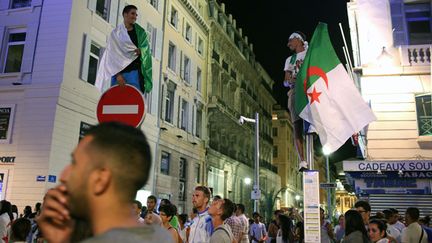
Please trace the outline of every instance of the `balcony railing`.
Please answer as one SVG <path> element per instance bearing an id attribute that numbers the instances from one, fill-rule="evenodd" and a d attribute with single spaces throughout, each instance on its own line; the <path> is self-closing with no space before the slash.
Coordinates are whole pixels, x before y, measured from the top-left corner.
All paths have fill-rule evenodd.
<path id="1" fill-rule="evenodd" d="M 419 130 L 420 136 L 432 136 L 432 116 L 419 116 L 418 118 Z"/>
<path id="2" fill-rule="evenodd" d="M 279 172 L 278 171 L 277 167 L 266 161 L 262 159 L 260 161 L 260 166 L 261 168 L 265 168 L 275 173 Z"/>
<path id="3" fill-rule="evenodd" d="M 430 45 L 405 45 L 407 46 L 402 46 L 400 47 L 400 51 L 402 62 L 402 66 L 427 66 L 431 64 L 431 62 Z"/>

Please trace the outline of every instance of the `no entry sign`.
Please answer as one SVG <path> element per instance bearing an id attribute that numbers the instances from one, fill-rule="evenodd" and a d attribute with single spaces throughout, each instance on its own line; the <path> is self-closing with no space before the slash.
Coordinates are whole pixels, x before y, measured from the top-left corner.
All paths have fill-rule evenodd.
<path id="1" fill-rule="evenodd" d="M 100 123 L 105 122 L 114 121 L 119 122 L 133 126 L 138 127 L 142 122 L 144 118 L 144 114 L 145 108 L 144 98 L 140 91 L 134 87 L 129 85 L 120 86 L 116 85 L 107 90 L 101 97 L 98 103 L 97 108 L 97 118 Z"/>

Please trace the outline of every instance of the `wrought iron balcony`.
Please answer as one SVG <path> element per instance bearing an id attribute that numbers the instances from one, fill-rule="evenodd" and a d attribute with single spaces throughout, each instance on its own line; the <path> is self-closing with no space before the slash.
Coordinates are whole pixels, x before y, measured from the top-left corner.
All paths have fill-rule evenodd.
<path id="1" fill-rule="evenodd" d="M 263 168 L 267 169 L 275 173 L 279 172 L 278 171 L 278 168 L 270 163 L 262 159 L 260 161 L 260 167 Z"/>
<path id="2" fill-rule="evenodd" d="M 419 135 L 422 136 L 432 136 L 432 116 L 418 116 L 419 131 Z"/>

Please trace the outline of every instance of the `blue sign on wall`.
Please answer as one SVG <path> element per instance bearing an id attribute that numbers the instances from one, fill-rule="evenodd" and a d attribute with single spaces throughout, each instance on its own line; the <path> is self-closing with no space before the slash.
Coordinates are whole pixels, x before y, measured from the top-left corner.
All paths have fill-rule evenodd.
<path id="1" fill-rule="evenodd" d="M 48 182 L 50 182 L 55 183 L 56 181 L 56 176 L 54 175 L 48 175 Z"/>
<path id="2" fill-rule="evenodd" d="M 46 176 L 42 176 L 40 175 L 36 177 L 36 181 L 38 182 L 42 182 L 46 181 Z"/>

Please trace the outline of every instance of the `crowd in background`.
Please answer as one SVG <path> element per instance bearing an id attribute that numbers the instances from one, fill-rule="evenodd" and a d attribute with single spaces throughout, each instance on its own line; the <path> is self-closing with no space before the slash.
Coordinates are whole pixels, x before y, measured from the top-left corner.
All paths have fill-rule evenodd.
<path id="1" fill-rule="evenodd" d="M 167 199 L 160 199 L 152 195 L 148 197 L 144 207 L 140 201 L 136 200 L 131 204 L 131 213 L 135 215 L 138 223 L 145 225 L 157 225 L 166 229 L 172 237 L 173 242 L 179 243 L 188 242 L 194 243 L 201 242 L 256 243 L 304 243 L 304 230 L 302 214 L 295 208 L 274 211 L 273 218 L 267 221 L 259 213 L 255 212 L 249 218 L 245 213 L 246 207 L 242 204 L 236 204 L 228 199 L 223 199 L 218 196 L 211 197 L 209 189 L 203 186 L 197 186 L 192 197 L 193 209 L 189 214 L 178 214 L 177 207 Z M 354 208 L 339 216 L 335 224 L 326 219 L 325 211 L 320 208 L 321 228 L 321 243 L 418 243 L 425 243 L 432 242 L 432 230 L 429 216 L 421 218 L 419 209 L 414 207 L 407 208 L 402 218 L 397 209 L 390 208 L 372 215 L 369 203 L 365 201 L 358 201 Z M 43 242 L 43 237 L 39 231 L 36 219 L 41 210 L 41 203 L 37 203 L 32 211 L 31 206 L 26 206 L 22 213 L 18 212 L 17 206 L 3 199 L 0 203 L 0 228 L 1 242 L 26 242 L 30 243 Z M 87 223 L 77 221 L 74 243 L 91 236 L 91 232 Z"/>

